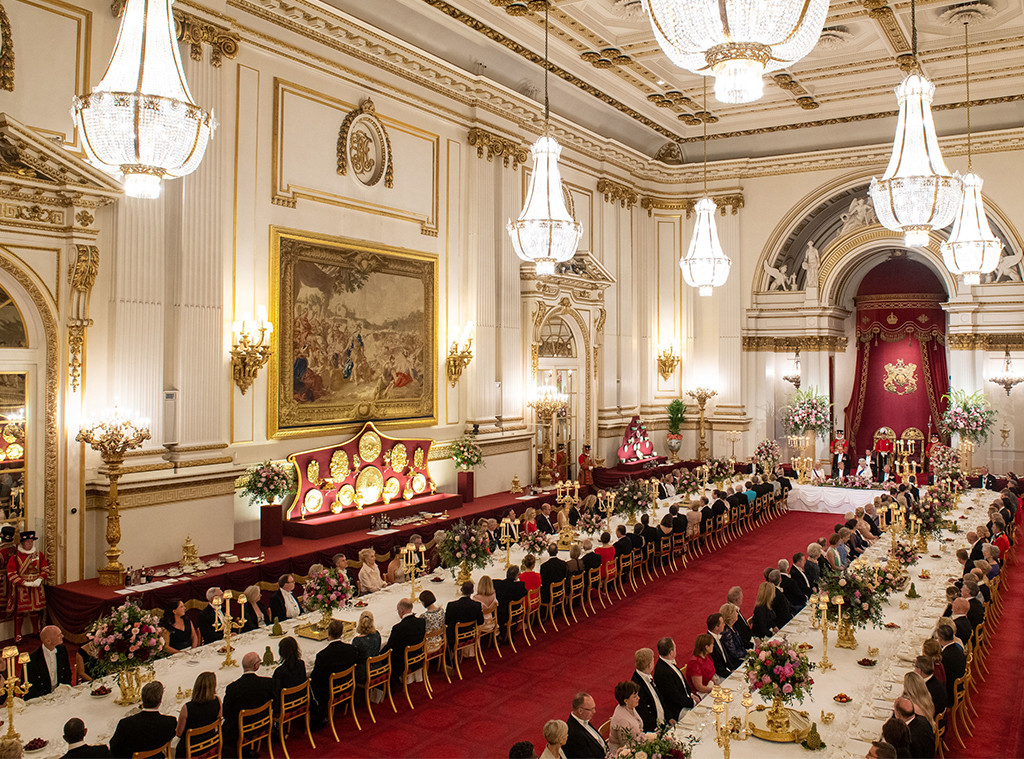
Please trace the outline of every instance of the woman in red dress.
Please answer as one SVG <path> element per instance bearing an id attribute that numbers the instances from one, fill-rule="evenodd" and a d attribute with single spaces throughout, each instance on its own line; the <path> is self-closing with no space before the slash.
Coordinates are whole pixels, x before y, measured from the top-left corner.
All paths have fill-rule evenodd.
<path id="1" fill-rule="evenodd" d="M 602 533 L 600 540 L 602 544 L 594 550 L 602 558 L 601 569 L 601 577 L 607 577 L 607 568 L 610 562 L 614 562 L 615 558 L 615 549 L 611 542 L 611 534 L 606 531 Z"/>
<path id="2" fill-rule="evenodd" d="M 710 634 L 706 633 L 697 636 L 694 647 L 693 656 L 686 665 L 686 676 L 690 684 L 691 692 L 698 698 L 711 691 L 715 683 L 715 667 L 711 656 L 714 646 L 714 639 Z"/>
<path id="3" fill-rule="evenodd" d="M 539 602 L 539 593 L 533 593 L 531 596 L 531 591 L 537 591 L 541 588 L 542 582 L 539 572 L 535 571 L 536 563 L 536 557 L 532 554 L 527 554 L 524 558 L 522 564 L 522 570 L 519 575 L 519 580 L 524 583 L 527 593 L 527 606 L 528 610 L 532 610 Z"/>
<path id="4" fill-rule="evenodd" d="M 526 533 L 537 532 L 536 515 L 536 510 L 533 508 L 528 508 L 525 512 L 523 517 L 524 521 L 523 532 Z"/>

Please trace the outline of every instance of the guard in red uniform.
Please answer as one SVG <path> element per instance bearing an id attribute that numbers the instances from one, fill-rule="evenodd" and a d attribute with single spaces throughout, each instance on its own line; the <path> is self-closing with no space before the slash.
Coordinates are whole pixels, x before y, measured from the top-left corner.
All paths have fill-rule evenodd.
<path id="1" fill-rule="evenodd" d="M 15 627 L 15 642 L 20 641 L 24 615 L 30 616 L 34 634 L 39 634 L 41 614 L 45 611 L 45 595 L 43 584 L 49 575 L 48 561 L 35 549 L 36 531 L 23 531 L 20 535 L 20 544 L 16 552 L 9 560 L 7 566 L 7 578 L 11 585 L 7 603 L 8 612 L 13 612 Z"/>
<path id="2" fill-rule="evenodd" d="M 836 437 L 831 444 L 830 450 L 832 454 L 832 477 L 840 477 L 849 475 L 850 470 L 849 441 L 846 441 L 843 430 L 836 430 Z"/>
<path id="3" fill-rule="evenodd" d="M 926 468 L 929 473 L 929 481 L 934 481 L 935 468 L 933 459 L 933 455 L 935 448 L 942 445 L 939 434 L 934 432 L 930 434 L 930 439 L 925 452 L 926 460 Z"/>
<path id="4" fill-rule="evenodd" d="M 582 488 L 593 485 L 593 476 L 594 460 L 591 454 L 591 445 L 586 443 L 583 447 L 583 451 L 578 457 L 578 478 Z"/>

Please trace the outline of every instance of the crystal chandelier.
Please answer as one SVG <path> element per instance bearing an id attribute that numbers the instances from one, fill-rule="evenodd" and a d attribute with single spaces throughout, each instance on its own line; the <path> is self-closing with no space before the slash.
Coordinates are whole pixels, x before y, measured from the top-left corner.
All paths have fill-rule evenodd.
<path id="1" fill-rule="evenodd" d="M 807 55 L 817 42 L 825 21 L 829 5 L 827 0 L 712 0 L 642 0 L 658 44 L 673 63 L 692 72 L 715 77 L 715 96 L 720 102 L 745 103 L 758 100 L 763 94 L 762 74 L 789 66 Z"/>
<path id="2" fill-rule="evenodd" d="M 201 161 L 216 124 L 212 114 L 196 105 L 188 88 L 182 68 L 175 33 L 170 0 L 127 0 L 116 43 L 106 73 L 90 94 L 74 98 L 72 113 L 76 126 L 82 130 L 84 146 L 90 161 L 111 174 L 123 173 L 126 194 L 132 197 L 154 198 L 159 196 L 161 179 L 181 177 L 194 171 Z"/>
<path id="3" fill-rule="evenodd" d="M 696 219 L 693 233 L 687 253 L 679 262 L 685 282 L 692 287 L 696 287 L 700 296 L 710 296 L 715 288 L 723 285 L 727 280 L 731 267 L 731 259 L 723 252 L 718 238 L 715 217 L 717 205 L 707 193 L 707 121 L 702 119 L 704 156 L 703 165 L 703 197 L 695 203 Z M 705 77 L 704 84 L 704 104 L 703 108 L 706 114 L 707 85 Z"/>
<path id="4" fill-rule="evenodd" d="M 943 161 L 936 136 L 930 108 L 935 87 L 919 71 L 916 21 L 916 3 L 911 0 L 913 61 L 915 68 L 895 90 L 899 108 L 897 125 L 891 158 L 882 179 L 873 178 L 869 190 L 877 217 L 882 225 L 893 231 L 903 231 L 906 246 L 924 246 L 928 244 L 929 232 L 949 225 L 956 214 L 962 195 L 962 184 L 959 174 L 951 174 Z"/>
<path id="5" fill-rule="evenodd" d="M 991 231 L 984 208 L 982 193 L 982 180 L 972 169 L 970 106 L 970 81 L 968 31 L 968 22 L 964 21 L 965 48 L 965 70 L 967 105 L 967 139 L 968 173 L 962 177 L 963 189 L 962 201 L 949 238 L 941 247 L 943 260 L 948 270 L 955 275 L 961 275 L 966 285 L 980 284 L 980 274 L 993 272 L 998 265 L 1002 244 Z"/>
<path id="6" fill-rule="evenodd" d="M 998 385 L 1003 388 L 1008 396 L 1013 388 L 1024 381 L 1024 377 L 1014 372 L 1010 353 L 1007 347 L 1004 354 L 1004 367 L 1002 373 L 991 377 L 990 381 Z"/>
<path id="7" fill-rule="evenodd" d="M 533 170 L 524 207 L 516 222 L 508 221 L 507 226 L 515 252 L 522 260 L 535 263 L 537 275 L 550 275 L 554 273 L 556 263 L 567 261 L 575 254 L 583 230 L 581 224 L 573 219 L 566 206 L 558 164 L 561 147 L 550 134 L 549 120 L 548 71 L 549 6 L 545 3 L 545 69 L 544 80 L 545 132 L 532 146 Z"/>
<path id="8" fill-rule="evenodd" d="M 798 348 L 795 354 L 793 370 L 790 374 L 783 375 L 782 379 L 792 384 L 799 390 L 801 383 L 800 353 Z"/>

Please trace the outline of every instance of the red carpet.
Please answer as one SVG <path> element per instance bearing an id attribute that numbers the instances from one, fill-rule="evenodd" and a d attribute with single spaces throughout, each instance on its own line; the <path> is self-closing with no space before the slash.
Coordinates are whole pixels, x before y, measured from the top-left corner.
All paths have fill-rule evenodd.
<path id="1" fill-rule="evenodd" d="M 412 687 L 415 710 L 411 711 L 401 692 L 394 695 L 399 714 L 395 715 L 388 704 L 376 709 L 378 724 L 371 724 L 363 706 L 358 710 L 363 732 L 357 732 L 350 716 L 336 718 L 342 743 L 335 743 L 329 728 L 316 733 L 316 752 L 296 734 L 289 741 L 290 756 L 354 757 L 505 757 L 512 743 L 529 739 L 542 750 L 542 725 L 550 718 L 566 719 L 573 695 L 580 690 L 592 692 L 598 704 L 595 726 L 609 718 L 615 705 L 612 693 L 615 683 L 632 675 L 634 650 L 654 646 L 659 638 L 669 634 L 676 639 L 681 658 L 687 659 L 696 635 L 706 630 L 705 619 L 725 602 L 728 589 L 737 583 L 745 589 L 743 612 L 750 616 L 765 567 L 800 550 L 832 528 L 836 516 L 792 512 L 731 543 L 719 553 L 691 561 L 686 569 L 649 583 L 602 611 L 567 627 L 560 622 L 558 634 L 550 630 L 530 647 L 517 643 L 519 654 L 504 646 L 502 660 L 488 648 L 484 673 L 462 670 L 466 679 L 449 686 L 442 674 L 431 674 L 435 699 L 428 700 L 421 683 Z"/>

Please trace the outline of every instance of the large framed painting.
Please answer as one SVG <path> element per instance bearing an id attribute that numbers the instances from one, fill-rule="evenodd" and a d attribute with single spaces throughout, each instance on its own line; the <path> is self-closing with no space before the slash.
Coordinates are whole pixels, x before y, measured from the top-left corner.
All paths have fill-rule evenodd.
<path id="1" fill-rule="evenodd" d="M 372 421 L 381 426 L 422 426 L 436 423 L 437 259 L 434 255 L 341 238 L 322 236 L 273 227 L 271 231 L 271 300 L 277 335 L 270 373 L 268 436 L 282 438 L 334 433 Z"/>

